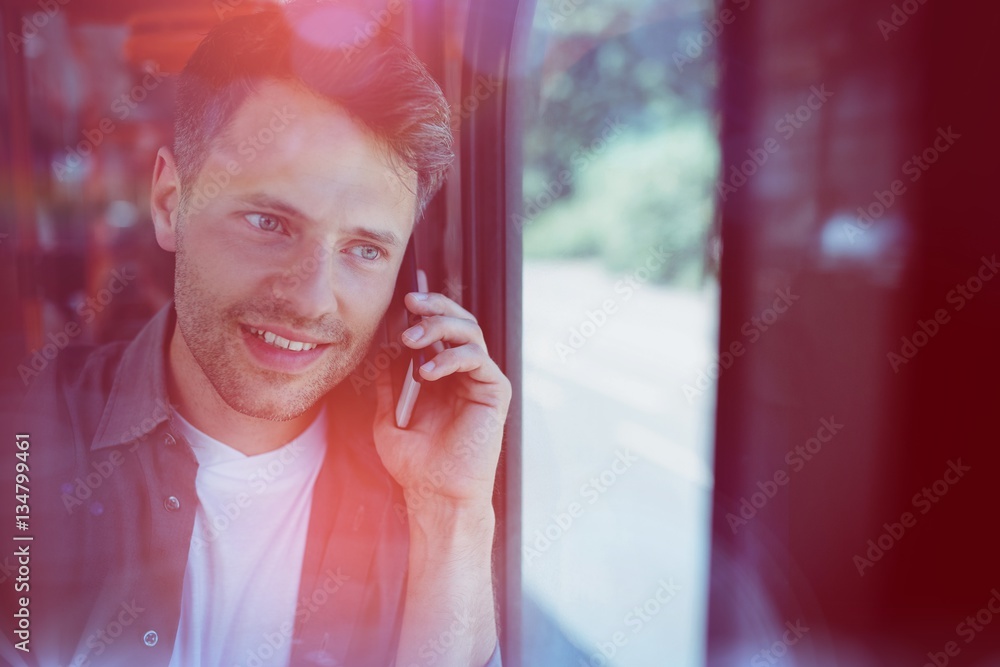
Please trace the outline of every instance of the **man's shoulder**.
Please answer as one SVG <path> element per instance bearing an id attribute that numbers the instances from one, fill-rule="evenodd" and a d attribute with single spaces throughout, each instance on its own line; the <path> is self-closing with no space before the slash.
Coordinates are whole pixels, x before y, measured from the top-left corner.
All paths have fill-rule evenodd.
<path id="1" fill-rule="evenodd" d="M 149 320 L 134 338 L 98 345 L 71 346 L 61 350 L 28 382 L 22 401 L 20 413 L 31 420 L 39 429 L 60 440 L 72 437 L 78 445 L 88 448 L 96 437 L 104 444 L 118 444 L 122 433 L 131 430 L 126 427 L 150 412 L 157 399 L 165 400 L 166 392 L 164 361 L 164 345 L 172 325 L 172 310 L 168 304 Z"/>
<path id="2" fill-rule="evenodd" d="M 72 345 L 62 350 L 51 363 L 27 383 L 26 397 L 39 392 L 76 394 L 97 391 L 109 392 L 129 341 L 122 340 L 99 345 Z"/>
<path id="3" fill-rule="evenodd" d="M 46 431 L 59 431 L 61 427 L 73 426 L 75 430 L 89 431 L 92 435 L 103 412 L 117 377 L 128 341 L 118 341 L 100 345 L 78 345 L 65 348 L 42 369 L 25 383 L 26 387 L 20 399 L 18 414 L 37 426 L 44 426 Z"/>

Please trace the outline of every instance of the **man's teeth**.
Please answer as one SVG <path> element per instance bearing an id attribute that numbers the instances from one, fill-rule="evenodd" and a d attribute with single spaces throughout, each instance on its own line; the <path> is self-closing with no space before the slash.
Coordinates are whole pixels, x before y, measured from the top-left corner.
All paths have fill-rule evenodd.
<path id="1" fill-rule="evenodd" d="M 250 332 L 263 339 L 266 343 L 279 348 L 294 351 L 308 351 L 316 348 L 319 344 L 296 341 L 291 341 L 269 331 L 249 327 Z"/>

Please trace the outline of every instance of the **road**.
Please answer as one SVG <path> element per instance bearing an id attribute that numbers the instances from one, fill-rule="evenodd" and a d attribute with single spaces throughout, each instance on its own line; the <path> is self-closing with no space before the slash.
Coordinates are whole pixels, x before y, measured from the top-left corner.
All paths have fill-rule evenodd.
<path id="1" fill-rule="evenodd" d="M 630 287 L 592 261 L 526 261 L 524 275 L 524 523 L 523 580 L 527 598 L 525 637 L 530 664 L 615 665 L 631 667 L 697 667 L 703 664 L 707 597 L 709 518 L 712 483 L 711 444 L 715 386 L 690 400 L 683 391 L 714 358 L 717 334 L 717 291 L 712 288 L 694 291 L 637 282 Z"/>

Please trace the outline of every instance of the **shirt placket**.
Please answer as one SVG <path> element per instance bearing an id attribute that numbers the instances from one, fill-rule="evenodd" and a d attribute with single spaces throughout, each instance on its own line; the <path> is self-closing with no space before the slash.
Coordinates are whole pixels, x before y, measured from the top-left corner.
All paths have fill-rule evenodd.
<path id="1" fill-rule="evenodd" d="M 100 612 L 94 614 L 84 644 L 76 654 L 92 657 L 89 664 L 167 666 L 171 657 L 180 617 L 183 582 L 198 501 L 194 483 L 198 464 L 186 442 L 165 422 L 150 433 L 125 448 L 125 463 L 101 501 L 109 511 L 107 517 L 97 516 L 96 520 L 115 518 L 113 526 L 102 526 L 97 532 L 118 545 L 123 556 L 119 571 L 110 574 L 99 597 Z M 109 502 L 120 507 L 108 507 Z"/>

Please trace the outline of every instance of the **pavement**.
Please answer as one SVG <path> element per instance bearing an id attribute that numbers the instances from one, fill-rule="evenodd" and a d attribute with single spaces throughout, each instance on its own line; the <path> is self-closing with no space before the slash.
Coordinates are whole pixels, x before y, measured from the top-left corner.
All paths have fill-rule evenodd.
<path id="1" fill-rule="evenodd" d="M 696 397 L 683 392 L 713 360 L 717 344 L 718 291 L 712 286 L 697 290 L 623 280 L 628 274 L 612 274 L 592 260 L 524 261 L 524 327 L 523 552 L 525 664 L 648 667 L 699 667 L 703 665 L 708 591 L 709 520 L 712 486 L 712 436 L 714 385 Z"/>

